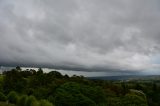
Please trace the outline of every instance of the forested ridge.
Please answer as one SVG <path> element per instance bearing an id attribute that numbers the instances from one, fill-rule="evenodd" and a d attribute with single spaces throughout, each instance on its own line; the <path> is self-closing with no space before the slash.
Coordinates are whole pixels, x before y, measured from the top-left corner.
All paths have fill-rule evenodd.
<path id="1" fill-rule="evenodd" d="M 17 66 L 16 68 L 9 71 L 4 71 L 0 78 L 0 106 L 160 106 L 160 89 L 159 80 L 146 82 L 140 81 L 142 82 L 136 81 L 116 81 L 98 80 L 94 80 L 88 79 L 82 76 L 78 76 L 74 75 L 71 78 L 67 75 L 63 75 L 56 71 L 52 71 L 48 73 L 44 73 L 40 67 L 38 71 L 31 69 L 23 70 Z"/>

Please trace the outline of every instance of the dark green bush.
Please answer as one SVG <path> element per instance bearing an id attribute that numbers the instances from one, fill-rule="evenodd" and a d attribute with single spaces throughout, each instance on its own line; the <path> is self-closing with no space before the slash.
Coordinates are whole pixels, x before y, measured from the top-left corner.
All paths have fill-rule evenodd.
<path id="1" fill-rule="evenodd" d="M 8 95 L 7 98 L 10 103 L 12 103 L 16 104 L 18 99 L 18 96 L 16 92 L 15 91 L 11 91 Z"/>
<path id="2" fill-rule="evenodd" d="M 6 101 L 6 97 L 1 91 L 0 94 L 0 101 Z"/>
<path id="3" fill-rule="evenodd" d="M 26 101 L 25 106 L 39 106 L 39 104 L 35 97 L 33 96 L 29 96 L 27 100 Z"/>
<path id="4" fill-rule="evenodd" d="M 58 106 L 95 106 L 95 102 L 86 96 L 82 94 L 80 90 L 81 88 L 81 86 L 79 84 L 71 82 L 67 83 L 64 84 L 56 90 L 55 103 Z"/>
<path id="5" fill-rule="evenodd" d="M 53 104 L 46 100 L 42 100 L 38 103 L 41 105 L 38 106 L 53 106 Z"/>
<path id="6" fill-rule="evenodd" d="M 25 106 L 28 96 L 24 95 L 20 97 L 18 101 L 18 106 Z"/>
<path id="7" fill-rule="evenodd" d="M 124 97 L 123 101 L 120 102 L 122 102 L 124 106 L 131 106 L 129 105 L 136 106 L 147 106 L 147 102 L 144 98 L 134 94 L 128 94 Z"/>

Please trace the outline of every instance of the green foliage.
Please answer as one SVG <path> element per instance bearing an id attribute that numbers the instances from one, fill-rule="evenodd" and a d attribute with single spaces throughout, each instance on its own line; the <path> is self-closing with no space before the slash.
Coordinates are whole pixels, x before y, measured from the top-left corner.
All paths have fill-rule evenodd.
<path id="1" fill-rule="evenodd" d="M 24 71 L 17 68 L 6 72 L 0 77 L 0 101 L 8 101 L 18 106 L 54 106 L 52 105 L 59 106 L 149 106 L 160 106 L 160 80 L 154 81 L 130 81 L 126 82 L 118 81 L 111 81 L 91 80 L 87 79 L 84 77 L 75 75 L 71 77 L 64 75 L 64 76 L 60 73 L 56 71 L 52 71 L 48 73 L 43 73 L 42 69 L 36 72 L 36 71 L 32 69 L 24 70 Z M 8 105 L 2 102 L 2 106 L 6 106 Z M 7 95 L 7 99 L 5 99 L 5 95 Z M 14 90 L 16 92 L 10 92 Z M 1 102 L 0 105 L 1 106 Z"/>
<path id="2" fill-rule="evenodd" d="M 29 96 L 27 100 L 26 101 L 25 106 L 39 106 L 39 104 L 35 97 L 33 96 Z"/>
<path id="3" fill-rule="evenodd" d="M 19 98 L 18 102 L 18 106 L 26 106 L 26 102 L 28 98 L 26 95 L 23 95 Z"/>
<path id="4" fill-rule="evenodd" d="M 0 94 L 0 101 L 6 101 L 6 97 L 1 91 Z"/>
<path id="5" fill-rule="evenodd" d="M 116 95 L 116 93 L 108 88 L 104 90 L 106 97 L 115 97 Z"/>
<path id="6" fill-rule="evenodd" d="M 50 91 L 46 88 L 42 87 L 35 89 L 33 93 L 34 96 L 38 99 L 44 99 L 48 97 L 48 91 Z"/>
<path id="7" fill-rule="evenodd" d="M 107 99 L 107 103 L 106 101 L 107 105 L 105 106 L 123 106 L 121 105 L 122 103 L 121 98 L 117 97 L 108 97 Z"/>
<path id="8" fill-rule="evenodd" d="M 46 100 L 42 100 L 38 103 L 41 105 L 38 106 L 53 106 L 53 104 Z"/>
<path id="9" fill-rule="evenodd" d="M 12 104 L 4 102 L 0 102 L 0 106 L 14 106 L 16 105 Z"/>
<path id="10" fill-rule="evenodd" d="M 47 99 L 47 100 L 53 104 L 55 104 L 55 98 L 54 97 L 50 95 Z"/>
<path id="11" fill-rule="evenodd" d="M 13 69 L 10 71 L 5 72 L 4 83 L 3 84 L 3 88 L 5 93 L 9 93 L 11 91 L 21 92 L 25 87 L 26 83 L 25 79 L 21 76 L 20 72 L 15 69 Z"/>
<path id="12" fill-rule="evenodd" d="M 27 95 L 23 95 L 19 98 L 18 102 L 18 106 L 53 106 L 53 104 L 46 100 L 42 100 L 38 101 L 34 96 L 30 96 L 28 97 Z"/>
<path id="13" fill-rule="evenodd" d="M 145 101 L 146 99 L 146 94 L 142 91 L 140 90 L 130 89 L 130 92 L 128 94 L 136 95 L 142 97 Z"/>
<path id="14" fill-rule="evenodd" d="M 0 83 L 4 82 L 3 81 L 4 75 L 0 75 Z"/>
<path id="15" fill-rule="evenodd" d="M 27 78 L 33 75 L 31 71 L 25 70 L 23 71 L 20 72 L 20 73 L 22 77 Z"/>
<path id="16" fill-rule="evenodd" d="M 56 71 L 52 71 L 48 73 L 48 77 L 58 78 L 62 78 L 63 77 L 61 73 Z"/>
<path id="17" fill-rule="evenodd" d="M 18 98 L 18 96 L 16 92 L 15 91 L 11 91 L 7 96 L 8 101 L 11 103 L 15 103 L 16 105 Z"/>
<path id="18" fill-rule="evenodd" d="M 82 88 L 80 89 L 82 94 L 83 94 L 92 100 L 97 104 L 105 102 L 105 95 L 103 91 L 100 87 L 97 87 L 85 86 L 84 85 L 80 87 Z"/>
<path id="19" fill-rule="evenodd" d="M 123 105 L 126 106 L 147 106 L 146 100 L 143 98 L 137 95 L 131 94 L 127 94 L 123 99 Z"/>
<path id="20" fill-rule="evenodd" d="M 70 82 L 68 83 L 66 83 L 60 87 L 56 90 L 55 103 L 58 106 L 83 106 L 81 105 L 86 106 L 95 106 L 95 102 L 93 101 L 89 98 L 81 93 L 80 90 L 81 88 L 79 84 Z"/>
<path id="21" fill-rule="evenodd" d="M 37 72 L 37 75 L 39 75 L 43 74 L 43 72 L 42 68 L 39 68 Z"/>
<path id="22" fill-rule="evenodd" d="M 22 70 L 20 66 L 16 66 L 16 70 L 21 71 Z"/>
<path id="23" fill-rule="evenodd" d="M 3 87 L 4 79 L 4 75 L 0 75 L 0 92 L 3 92 Z"/>
<path id="24" fill-rule="evenodd" d="M 121 83 L 122 91 L 123 96 L 124 95 L 128 93 L 129 91 L 127 84 L 124 82 Z"/>

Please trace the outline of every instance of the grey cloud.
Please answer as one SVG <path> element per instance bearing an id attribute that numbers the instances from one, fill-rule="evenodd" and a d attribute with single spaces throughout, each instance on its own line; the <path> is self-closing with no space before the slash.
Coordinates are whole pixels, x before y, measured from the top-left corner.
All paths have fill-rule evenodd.
<path id="1" fill-rule="evenodd" d="M 11 1 L 7 0 L 1 0 L 0 7 L 0 64 L 16 64 L 41 66 L 40 65 L 51 67 L 61 67 L 77 69 L 103 70 L 104 71 L 110 69 L 123 71 L 126 70 L 140 71 L 138 70 L 154 69 L 155 64 L 151 61 L 154 56 L 160 53 L 159 43 L 160 44 L 159 28 L 160 26 L 160 10 L 159 6 L 160 2 L 157 0 L 123 0 L 119 1 L 115 0 L 72 0 L 68 1 L 62 0 L 39 0 L 35 1 L 29 0 L 22 1 L 18 0 Z"/>

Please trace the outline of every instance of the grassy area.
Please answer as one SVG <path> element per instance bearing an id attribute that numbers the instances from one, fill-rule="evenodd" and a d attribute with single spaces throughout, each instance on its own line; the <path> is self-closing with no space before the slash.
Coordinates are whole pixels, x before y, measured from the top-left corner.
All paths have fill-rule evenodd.
<path id="1" fill-rule="evenodd" d="M 17 106 L 13 104 L 6 104 L 6 102 L 0 102 L 0 106 Z"/>

